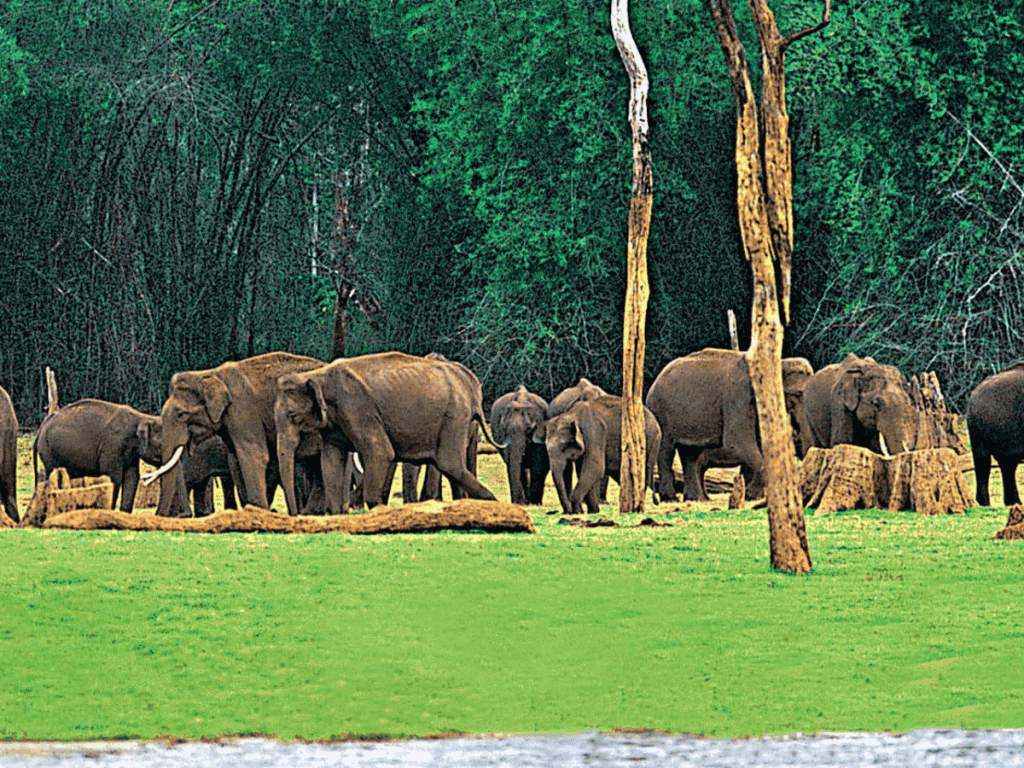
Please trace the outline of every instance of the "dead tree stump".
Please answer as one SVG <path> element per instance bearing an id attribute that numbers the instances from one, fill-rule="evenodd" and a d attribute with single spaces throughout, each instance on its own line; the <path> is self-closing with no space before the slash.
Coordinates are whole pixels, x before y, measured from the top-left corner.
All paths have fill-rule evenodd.
<path id="1" fill-rule="evenodd" d="M 962 514 L 966 507 L 977 504 L 963 476 L 960 460 L 952 448 L 938 448 L 903 452 L 891 457 L 884 457 L 865 448 L 849 445 L 840 445 L 830 449 L 812 448 L 803 461 L 800 472 L 800 489 L 805 506 L 817 508 L 816 515 L 825 515 L 840 510 L 877 508 L 893 512 L 900 510 L 913 510 L 923 514 Z"/>
<path id="2" fill-rule="evenodd" d="M 60 467 L 53 470 L 48 479 L 38 484 L 27 511 L 21 523 L 21 527 L 42 527 L 46 520 L 73 511 L 83 509 L 110 509 L 113 501 L 113 484 L 107 476 L 70 479 L 67 469 Z"/>
<path id="3" fill-rule="evenodd" d="M 994 539 L 1001 540 L 1015 540 L 1024 539 L 1024 505 L 1016 504 L 1009 509 L 1008 518 L 1006 526 L 995 534 Z"/>
<path id="4" fill-rule="evenodd" d="M 910 397 L 918 413 L 918 421 L 916 449 L 949 448 L 959 455 L 965 455 L 969 453 L 958 432 L 958 414 L 947 411 L 944 398 L 937 378 L 934 372 L 926 371 L 912 377 L 910 384 Z"/>

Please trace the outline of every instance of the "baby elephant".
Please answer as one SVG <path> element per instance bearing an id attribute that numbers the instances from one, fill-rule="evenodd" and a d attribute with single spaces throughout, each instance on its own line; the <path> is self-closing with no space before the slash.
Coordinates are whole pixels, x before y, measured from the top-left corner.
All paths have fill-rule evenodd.
<path id="1" fill-rule="evenodd" d="M 602 478 L 607 474 L 618 482 L 621 462 L 621 396 L 603 395 L 593 400 L 578 402 L 567 411 L 550 419 L 535 432 L 534 441 L 544 443 L 547 448 L 552 475 L 564 514 L 581 514 L 584 500 L 589 514 L 598 514 L 598 492 Z M 653 471 L 661 441 L 661 430 L 652 412 L 645 407 L 646 466 L 645 479 L 646 487 L 652 487 Z M 579 480 L 570 495 L 565 487 L 564 470 L 569 462 L 574 462 Z"/>

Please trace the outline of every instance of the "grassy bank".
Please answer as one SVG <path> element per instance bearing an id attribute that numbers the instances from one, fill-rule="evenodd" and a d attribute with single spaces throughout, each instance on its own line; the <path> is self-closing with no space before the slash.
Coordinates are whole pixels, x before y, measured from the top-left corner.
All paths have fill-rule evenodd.
<path id="1" fill-rule="evenodd" d="M 990 540 L 1005 521 L 1005 510 L 971 510 L 967 515 L 931 518 L 869 511 L 807 519 L 814 575 L 790 578 L 769 570 L 764 512 L 715 510 L 715 504 L 654 507 L 667 528 L 636 527 L 637 519 L 621 519 L 622 528 L 583 528 L 559 524 L 551 503 L 535 510 L 536 535 L 437 534 L 378 537 L 173 534 L 18 530 L 0 532 L 3 681 L 0 688 L 0 738 L 75 739 L 263 733 L 312 739 L 348 734 L 412 735 L 445 732 L 573 732 L 588 729 L 649 728 L 720 736 L 822 730 L 905 730 L 926 726 L 1013 727 L 1024 725 L 1024 675 L 1016 662 L 1024 627 L 1016 601 L 1023 556 L 1020 543 Z M 500 496 L 505 492 L 497 457 L 485 456 L 482 477 Z"/>

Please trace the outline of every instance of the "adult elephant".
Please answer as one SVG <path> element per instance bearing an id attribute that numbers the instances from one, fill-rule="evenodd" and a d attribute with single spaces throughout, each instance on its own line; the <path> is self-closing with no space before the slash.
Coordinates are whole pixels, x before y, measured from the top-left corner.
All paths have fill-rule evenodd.
<path id="1" fill-rule="evenodd" d="M 324 365 L 321 360 L 283 352 L 273 352 L 238 361 L 231 361 L 210 369 L 176 373 L 172 378 L 168 395 L 161 412 L 163 440 L 163 465 L 156 473 L 163 474 L 158 514 L 167 514 L 181 470 L 177 463 L 184 451 L 215 434 L 223 439 L 230 460 L 237 463 L 238 475 L 236 484 L 240 502 L 268 509 L 268 473 L 277 471 L 276 430 L 274 407 L 277 396 L 277 379 L 284 375 L 309 371 Z M 321 449 L 314 435 L 298 449 L 300 457 L 314 459 Z M 294 463 L 287 478 L 294 490 Z"/>
<path id="2" fill-rule="evenodd" d="M 330 445 L 338 450 L 332 463 L 324 462 L 324 480 L 329 508 L 333 511 L 348 511 L 343 455 L 344 451 L 356 451 L 363 462 L 363 498 L 369 509 L 383 502 L 385 479 L 394 461 L 434 465 L 472 498 L 494 500 L 494 495 L 476 479 L 465 463 L 472 424 L 484 425 L 480 384 L 461 364 L 421 358 L 396 351 L 338 360 L 316 369 L 283 375 L 278 380 L 278 395 L 276 404 L 277 450 L 289 512 L 296 509 L 291 467 L 303 434 L 319 433 L 325 449 Z"/>
<path id="3" fill-rule="evenodd" d="M 543 501 L 544 483 L 549 471 L 549 461 L 546 447 L 533 441 L 534 434 L 546 419 L 548 404 L 540 395 L 529 392 L 523 384 L 516 389 L 501 396 L 492 404 L 490 419 L 492 433 L 496 441 L 507 446 L 499 451 L 506 466 L 512 504 L 540 505 Z"/>
<path id="4" fill-rule="evenodd" d="M 403 503 L 442 499 L 441 474 L 435 465 L 427 464 L 423 469 L 424 475 L 422 489 L 418 491 L 421 466 L 417 464 L 404 463 L 402 467 L 402 485 Z M 463 379 L 466 386 L 476 391 L 482 392 L 478 378 L 463 364 L 451 361 L 441 353 L 432 352 L 426 355 L 424 359 L 452 363 Z M 479 435 L 476 423 L 470 423 L 467 447 L 466 466 L 473 475 L 477 474 Z M 452 499 L 466 498 L 466 494 L 458 484 L 450 484 Z M 386 481 L 385 488 L 390 488 L 390 481 Z"/>
<path id="5" fill-rule="evenodd" d="M 1002 476 L 1004 506 L 1010 506 L 1021 502 L 1015 476 L 1018 464 L 1024 459 L 1024 362 L 1020 362 L 983 380 L 971 393 L 966 414 L 977 484 L 976 497 L 980 506 L 990 506 L 989 483 L 992 458 L 998 463 Z"/>
<path id="6" fill-rule="evenodd" d="M 621 396 L 604 395 L 592 400 L 581 400 L 564 413 L 558 415 L 539 426 L 535 432 L 534 441 L 543 441 L 549 457 L 552 475 L 564 514 L 581 514 L 585 502 L 589 514 L 599 513 L 598 492 L 602 478 L 611 477 L 618 482 L 621 465 Z M 645 432 L 647 456 L 646 486 L 651 488 L 655 461 L 663 434 L 651 409 L 645 408 Z M 565 481 L 565 467 L 570 464 L 575 466 L 578 478 L 570 494 Z"/>
<path id="7" fill-rule="evenodd" d="M 6 390 L 0 387 L 0 495 L 6 515 L 15 523 L 20 520 L 16 496 L 17 492 L 16 477 L 18 422 L 11 399 Z"/>
<path id="8" fill-rule="evenodd" d="M 913 449 L 915 445 L 918 415 L 909 394 L 909 387 L 904 377 L 894 366 L 878 364 L 871 358 L 860 358 L 851 353 L 840 363 L 830 365 L 812 374 L 804 388 L 804 404 L 815 447 L 828 448 L 841 444 L 854 444 L 885 454 Z"/>
<path id="9" fill-rule="evenodd" d="M 759 442 L 757 412 L 745 354 L 738 351 L 708 348 L 671 361 L 658 375 L 647 394 L 646 405 L 654 414 L 663 431 L 660 451 L 658 455 L 659 491 L 662 501 L 676 501 L 672 464 L 678 452 L 683 467 L 685 500 L 707 500 L 703 482 L 703 470 L 708 466 L 741 466 L 748 499 L 760 498 L 764 493 L 764 464 Z"/>
<path id="10" fill-rule="evenodd" d="M 113 486 L 113 503 L 117 504 L 120 496 L 120 511 L 132 512 L 139 480 L 139 459 L 158 465 L 161 459 L 159 435 L 160 421 L 156 416 L 143 413 L 129 406 L 95 399 L 83 399 L 60 408 L 45 419 L 37 431 L 33 449 L 33 460 L 36 484 L 40 481 L 37 459 L 42 462 L 45 478 L 57 467 L 66 468 L 71 478 L 105 475 L 111 478 Z M 179 487 L 171 487 L 167 514 L 186 515 L 187 503 L 183 484 Z"/>
<path id="11" fill-rule="evenodd" d="M 814 370 L 806 358 L 783 358 L 782 363 L 782 373 L 785 402 L 791 425 L 795 451 L 802 459 L 814 442 L 803 401 L 804 388 Z M 704 450 L 697 459 L 695 469 L 703 499 L 707 500 L 707 492 L 703 482 L 707 467 L 728 467 L 736 466 L 730 451 L 717 448 Z M 682 488 L 685 494 L 685 482 Z M 751 398 L 753 393 L 751 384 Z M 676 490 L 681 490 L 677 485 Z"/>
<path id="12" fill-rule="evenodd" d="M 181 460 L 187 496 L 192 502 L 192 513 L 194 517 L 208 516 L 214 512 L 213 488 L 215 478 L 219 478 L 222 484 L 224 504 L 224 509 L 237 509 L 236 495 L 233 474 L 237 474 L 237 468 L 233 472 L 225 443 L 219 436 L 213 435 L 192 447 L 191 451 L 183 454 Z M 156 463 L 159 464 L 163 454 L 162 441 L 162 424 L 156 416 L 149 428 L 149 442 L 155 450 Z M 143 456 L 146 461 L 151 460 Z"/>

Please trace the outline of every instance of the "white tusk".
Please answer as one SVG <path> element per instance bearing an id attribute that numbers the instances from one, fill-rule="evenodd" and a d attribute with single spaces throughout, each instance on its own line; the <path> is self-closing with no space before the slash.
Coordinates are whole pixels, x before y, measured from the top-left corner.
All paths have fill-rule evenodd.
<path id="1" fill-rule="evenodd" d="M 364 473 L 364 469 L 360 460 L 359 454 L 357 452 L 353 452 L 353 456 L 354 464 L 356 469 L 360 474 Z"/>
<path id="2" fill-rule="evenodd" d="M 888 457 L 892 457 L 887 447 L 883 434 L 879 431 L 879 438 L 880 446 L 883 456 Z"/>
<path id="3" fill-rule="evenodd" d="M 180 459 L 184 451 L 184 446 L 178 446 L 175 451 L 170 460 L 160 468 L 142 475 L 142 480 L 146 486 L 150 485 L 162 475 L 170 471 Z"/>

